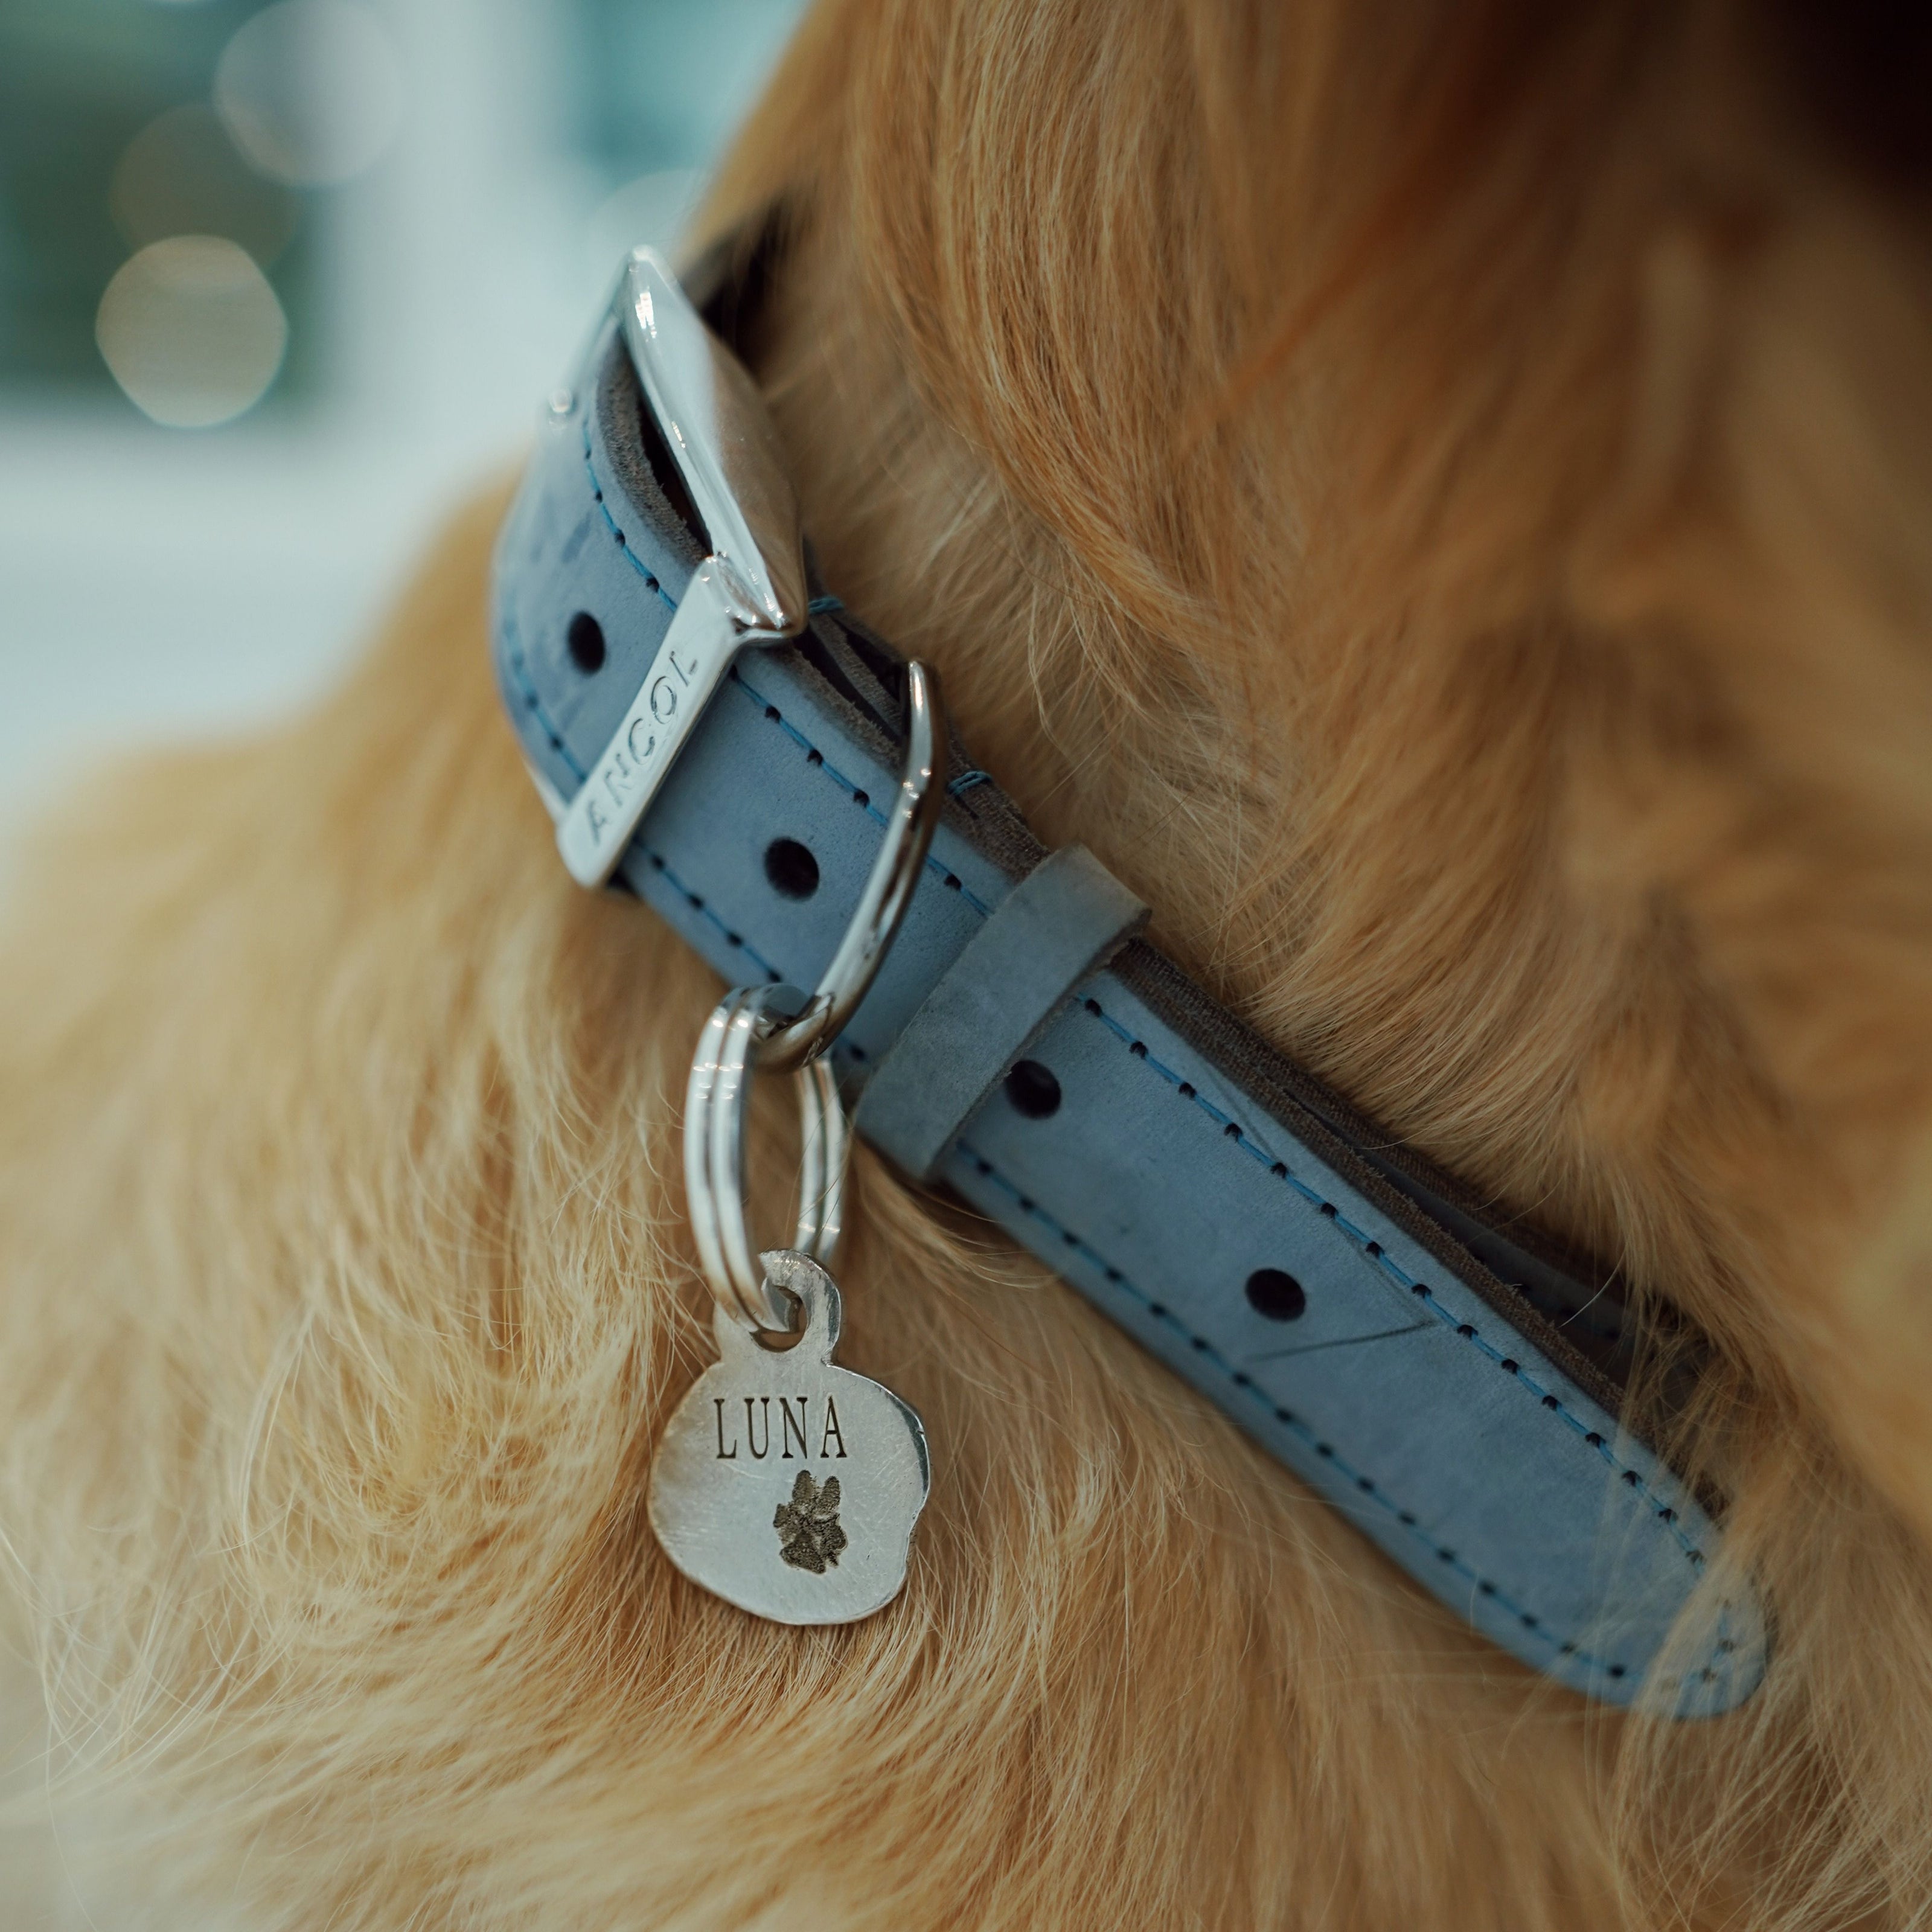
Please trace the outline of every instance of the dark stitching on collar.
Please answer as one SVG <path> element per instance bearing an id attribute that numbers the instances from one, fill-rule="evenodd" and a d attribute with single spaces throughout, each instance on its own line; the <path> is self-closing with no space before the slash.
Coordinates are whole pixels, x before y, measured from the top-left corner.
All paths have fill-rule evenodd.
<path id="1" fill-rule="evenodd" d="M 614 518 L 607 504 L 603 485 L 597 473 L 592 450 L 590 418 L 587 412 L 584 429 L 584 450 L 585 466 L 592 484 L 594 500 L 612 538 L 628 562 L 674 614 L 677 607 L 657 578 L 632 553 L 626 534 Z"/>
<path id="2" fill-rule="evenodd" d="M 1244 1372 L 1234 1368 L 1213 1344 L 1150 1297 L 1094 1248 L 1018 1188 L 963 1138 L 956 1148 L 1022 1208 L 1100 1270 L 1108 1285 L 1125 1290 L 1154 1319 L 1180 1336 L 1275 1422 L 1287 1428 L 1322 1459 L 1330 1462 L 1363 1494 L 1373 1499 L 1438 1562 L 1444 1564 L 1517 1618 L 1522 1628 L 1583 1664 L 1622 1677 L 1628 1668 L 1562 1642 L 1544 1628 L 1542 1619 L 1526 1610 L 1501 1588 L 1472 1568 L 1452 1551 L 1438 1544 L 1372 1480 L 1358 1470 L 1291 1411 L 1280 1407 Z"/>
<path id="3" fill-rule="evenodd" d="M 686 900 L 690 907 L 713 925 L 728 944 L 749 958 L 775 986 L 783 982 L 783 975 L 766 960 L 742 935 L 731 928 L 712 907 L 680 878 L 660 854 L 647 847 L 641 847 L 653 870 L 659 873 Z"/>
<path id="4" fill-rule="evenodd" d="M 1358 1492 L 1373 1499 L 1432 1555 L 1516 1618 L 1522 1628 L 1565 1658 L 1573 1658 L 1617 1679 L 1628 1675 L 1627 1665 L 1612 1663 L 1552 1636 L 1538 1616 L 1526 1610 L 1499 1586 L 1479 1575 L 1453 1552 L 1436 1543 L 1407 1511 L 1400 1509 L 1374 1480 L 1361 1474 L 1291 1411 L 1280 1407 L 1243 1372 L 1234 1369 L 1214 1345 L 1154 1300 L 1091 1246 L 1018 1189 L 962 1138 L 955 1148 L 1012 1198 L 1021 1210 L 1059 1236 L 1063 1243 L 1100 1270 L 1108 1284 L 1123 1289 L 1140 1304 L 1150 1317 L 1172 1328 L 1256 1403 L 1349 1480 Z M 1729 1604 L 1720 1608 L 1718 1635 L 1710 1654 L 1727 1657 L 1738 1648 L 1735 1641 L 1724 1634 Z M 1688 1672 L 1657 1678 L 1657 1689 L 1682 1689 Z M 1696 1672 L 1700 1682 L 1715 1682 L 1718 1670 L 1706 1664 Z M 1700 1566 L 1704 1558 L 1686 1542 L 1686 1553 Z"/>
<path id="5" fill-rule="evenodd" d="M 544 728 L 552 747 L 559 753 L 580 784 L 587 776 L 571 751 L 560 730 L 548 715 L 528 669 L 514 620 L 506 608 L 502 612 L 502 621 L 508 644 L 506 660 L 514 674 L 523 704 Z"/>
<path id="6" fill-rule="evenodd" d="M 807 754 L 808 760 L 836 783 L 850 797 L 858 798 L 861 789 L 829 764 L 818 748 L 744 679 L 736 664 L 728 675 L 750 701 L 758 706 L 768 721 L 775 724 Z M 982 918 L 991 916 L 992 908 L 962 884 L 957 887 L 960 895 Z M 953 878 L 944 865 L 928 854 L 925 862 L 926 869 L 944 882 Z M 868 814 L 882 826 L 887 822 L 884 814 L 868 800 L 863 808 Z"/>
<path id="7" fill-rule="evenodd" d="M 1128 1048 L 1132 1058 L 1155 1070 L 1217 1124 L 1228 1130 L 1222 1138 L 1234 1140 L 1275 1178 L 1283 1180 L 1401 1286 L 1424 1302 L 1441 1324 L 1511 1376 L 1546 1412 L 1557 1415 L 1618 1474 L 1648 1502 L 1694 1567 L 1702 1567 L 1706 1556 L 1678 1526 L 1676 1508 L 1660 1498 L 1641 1472 L 1617 1461 L 1604 1436 L 1571 1413 L 1561 1398 L 1543 1387 L 1484 1338 L 1473 1324 L 1460 1322 L 1437 1300 L 1430 1288 L 1397 1265 L 1377 1240 L 1343 1217 L 1338 1208 L 1270 1154 L 1258 1138 L 1200 1096 L 1191 1084 L 1152 1057 L 1145 1046 L 1090 997 L 1080 1005 Z"/>

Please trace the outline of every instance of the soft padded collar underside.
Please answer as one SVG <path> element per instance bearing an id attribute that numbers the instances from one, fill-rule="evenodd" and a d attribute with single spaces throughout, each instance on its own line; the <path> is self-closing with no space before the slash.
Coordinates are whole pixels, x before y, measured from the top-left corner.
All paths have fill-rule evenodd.
<path id="1" fill-rule="evenodd" d="M 1586 1695 L 1685 1717 L 1722 1712 L 1750 1694 L 1766 1667 L 1766 1621 L 1747 1577 L 1722 1572 L 1716 1526 L 1696 1493 L 1616 1418 L 1629 1351 L 1613 1298 L 1408 1155 L 1218 1006 L 1135 931 L 1138 908 L 1088 856 L 1057 855 L 1045 886 L 1025 886 L 1048 857 L 994 782 L 959 761 L 946 815 L 899 940 L 837 1052 L 862 1135 L 986 1215 L 1208 1399 L 1456 1615 L 1528 1664 Z M 900 660 L 827 598 L 802 640 L 742 656 L 638 832 L 620 878 L 731 983 L 817 981 L 864 884 L 899 764 Z M 658 486 L 628 362 L 607 329 L 569 402 L 548 422 L 498 552 L 494 639 L 502 695 L 532 768 L 562 798 L 574 793 L 648 676 L 699 550 Z M 603 654 L 580 648 L 593 621 Z"/>

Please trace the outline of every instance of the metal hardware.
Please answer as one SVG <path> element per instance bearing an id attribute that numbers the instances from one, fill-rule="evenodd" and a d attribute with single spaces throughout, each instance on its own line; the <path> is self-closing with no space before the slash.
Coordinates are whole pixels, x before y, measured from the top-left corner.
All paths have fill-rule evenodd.
<path id="1" fill-rule="evenodd" d="M 687 587 L 661 647 L 628 712 L 556 824 L 557 846 L 573 878 L 585 886 L 602 886 L 616 868 L 657 791 L 746 639 L 717 559 L 702 565 Z"/>
<path id="2" fill-rule="evenodd" d="M 734 1320 L 754 1328 L 784 1333 L 792 1328 L 793 1309 L 754 1265 L 744 1203 L 745 1113 L 753 1067 L 796 1073 L 804 1154 L 794 1250 L 821 1262 L 831 1260 L 839 1236 L 849 1140 L 848 1123 L 825 1054 L 864 998 L 902 923 L 944 805 L 946 736 L 936 674 L 916 663 L 908 669 L 908 741 L 902 781 L 856 910 L 820 984 L 808 999 L 789 986 L 735 989 L 715 1008 L 700 1036 L 687 1087 L 684 1147 L 687 1198 L 701 1266 L 721 1308 Z"/>
<path id="3" fill-rule="evenodd" d="M 693 499 L 711 554 L 734 592 L 734 614 L 746 628 L 781 637 L 796 633 L 806 621 L 807 597 L 802 530 L 795 494 L 770 413 L 748 370 L 706 324 L 663 260 L 649 248 L 639 248 L 625 263 L 615 306 L 643 392 Z"/>
<path id="4" fill-rule="evenodd" d="M 935 781 L 946 763 L 948 740 L 936 673 L 916 662 L 908 668 L 908 738 L 902 778 L 887 818 L 885 837 L 850 923 L 818 988 L 796 1018 L 778 1027 L 759 1047 L 760 1066 L 780 1071 L 799 1066 L 826 1050 L 842 1031 L 866 995 L 898 929 L 923 867 L 945 802 L 945 787 Z"/>
<path id="5" fill-rule="evenodd" d="M 688 1209 L 704 1272 L 723 1315 L 748 1328 L 784 1333 L 793 1326 L 793 1308 L 754 1264 L 745 1204 L 744 1169 L 745 1122 L 754 1047 L 780 1021 L 779 1010 L 795 1010 L 802 998 L 796 988 L 734 989 L 716 1007 L 701 1034 L 688 1083 L 684 1128 L 684 1156 Z M 848 1125 L 828 1063 L 817 1058 L 796 1070 L 803 1155 L 798 1220 L 791 1246 L 812 1259 L 830 1262 L 841 1232 L 844 1180 L 849 1153 Z"/>
<path id="6" fill-rule="evenodd" d="M 696 1382 L 671 1416 L 653 1456 L 648 1502 L 650 1522 L 672 1564 L 701 1587 L 757 1616 L 798 1626 L 851 1622 L 884 1608 L 904 1586 L 911 1536 L 928 1493 L 931 1461 L 919 1415 L 886 1388 L 833 1362 L 841 1324 L 840 1292 L 824 1269 L 801 1254 L 776 1250 L 761 1257 L 764 1269 L 800 1312 L 798 1341 L 784 1351 L 770 1350 L 719 1310 L 715 1323 L 720 1358 Z"/>
<path id="7" fill-rule="evenodd" d="M 768 411 L 748 372 L 708 328 L 660 257 L 640 248 L 626 260 L 612 304 L 644 397 L 689 493 L 710 553 L 686 590 L 662 645 L 626 715 L 557 822 L 558 848 L 574 879 L 594 888 L 608 880 L 736 652 L 748 644 L 778 640 L 802 630 L 808 616 L 802 538 L 797 506 Z"/>
<path id="8" fill-rule="evenodd" d="M 715 1008 L 700 1035 L 688 1083 L 683 1148 L 689 1210 L 703 1270 L 713 1294 L 718 1355 L 673 1412 L 653 1458 L 647 1507 L 654 1534 L 674 1567 L 695 1583 L 753 1615 L 792 1624 L 828 1625 L 858 1620 L 885 1606 L 904 1586 L 911 1536 L 930 1488 L 930 1460 L 919 1414 L 886 1387 L 833 1364 L 842 1316 L 840 1292 L 825 1268 L 840 1234 L 849 1129 L 826 1053 L 874 977 L 904 920 L 944 801 L 944 727 L 933 676 L 916 664 L 909 670 L 910 728 L 904 776 L 859 907 L 820 985 L 808 1000 L 792 987 L 736 988 Z M 752 1072 L 760 1061 L 794 1070 L 800 1109 L 803 1168 L 794 1246 L 754 1258 L 744 1206 L 745 1119 Z M 789 1348 L 764 1346 L 760 1332 L 796 1334 Z"/>

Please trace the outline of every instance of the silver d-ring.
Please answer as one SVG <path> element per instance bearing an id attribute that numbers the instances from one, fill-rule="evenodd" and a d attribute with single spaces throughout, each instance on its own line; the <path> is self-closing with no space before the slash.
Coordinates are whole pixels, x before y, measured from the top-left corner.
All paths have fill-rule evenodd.
<path id="1" fill-rule="evenodd" d="M 793 1325 L 790 1300 L 771 1288 L 757 1263 L 746 1222 L 744 1192 L 745 1120 L 757 1043 L 781 1019 L 772 1010 L 794 1010 L 801 997 L 793 988 L 734 990 L 716 1008 L 701 1034 L 687 1090 L 684 1148 L 687 1195 L 703 1271 L 718 1303 L 733 1319 L 754 1329 L 784 1332 Z M 830 1261 L 840 1233 L 850 1134 L 830 1066 L 821 1060 L 800 1067 L 796 1074 L 803 1158 L 798 1222 L 791 1246 L 823 1264 Z"/>
<path id="2" fill-rule="evenodd" d="M 937 673 L 916 662 L 908 667 L 908 734 L 903 774 L 887 818 L 885 836 L 850 925 L 819 985 L 796 1017 L 778 1026 L 758 1046 L 758 1064 L 776 1072 L 797 1067 L 825 1052 L 844 1029 L 866 995 L 903 921 L 944 807 L 946 792 L 941 776 L 947 761 L 948 739 Z"/>

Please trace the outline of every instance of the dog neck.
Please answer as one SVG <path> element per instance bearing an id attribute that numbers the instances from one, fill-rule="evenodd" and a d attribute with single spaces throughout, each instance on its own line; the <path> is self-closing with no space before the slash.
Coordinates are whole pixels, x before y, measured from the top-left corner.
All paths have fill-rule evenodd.
<path id="1" fill-rule="evenodd" d="M 1764 1667 L 1764 1619 L 1743 1579 L 1699 1590 L 1719 1540 L 1706 1504 L 1621 1414 L 1634 1342 L 1603 1272 L 1586 1270 L 1424 1162 L 1250 1030 L 1144 940 L 1139 900 L 1082 846 L 1046 850 L 992 776 L 956 752 L 948 809 L 899 940 L 836 1054 L 861 1133 L 916 1181 L 946 1188 L 1029 1249 L 1334 1503 L 1410 1574 L 1525 1660 L 1590 1695 L 1686 1715 L 1729 1708 L 1754 1688 Z M 614 323 L 553 411 L 498 556 L 495 635 L 500 684 L 530 764 L 564 832 L 620 808 L 612 883 L 642 898 L 731 981 L 812 982 L 832 953 L 869 863 L 902 730 L 903 662 L 821 582 L 795 639 L 742 652 L 708 705 L 673 627 L 700 581 L 710 531 L 692 511 L 716 478 L 687 468 L 686 430 L 654 427 L 662 401 Z M 770 224 L 692 270 L 689 284 L 722 344 L 748 345 L 778 260 Z M 646 805 L 638 772 L 674 730 L 682 747 Z"/>

